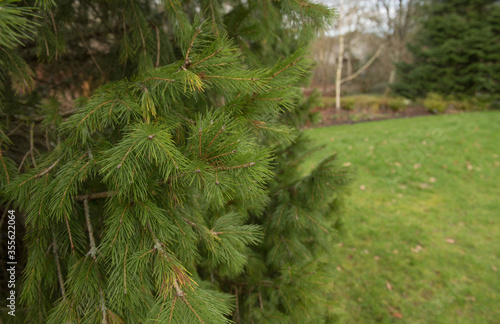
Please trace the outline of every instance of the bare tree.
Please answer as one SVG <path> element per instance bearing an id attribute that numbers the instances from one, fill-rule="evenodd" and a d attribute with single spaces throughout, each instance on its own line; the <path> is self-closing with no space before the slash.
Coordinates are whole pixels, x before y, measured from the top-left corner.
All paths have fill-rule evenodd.
<path id="1" fill-rule="evenodd" d="M 370 66 L 382 52 L 385 44 L 381 44 L 375 52 L 366 62 L 366 63 L 353 73 L 352 68 L 351 56 L 348 50 L 353 39 L 366 32 L 368 28 L 367 23 L 370 22 L 370 11 L 373 10 L 373 3 L 366 0 L 357 1 L 341 0 L 327 2 L 338 10 L 338 16 L 334 28 L 331 32 L 335 37 L 328 40 L 336 40 L 333 42 L 323 39 L 318 42 L 316 57 L 319 62 L 319 68 L 324 89 L 326 89 L 329 78 L 330 67 L 334 64 L 335 74 L 335 85 L 336 109 L 339 110 L 341 106 L 340 102 L 342 86 L 343 83 L 352 80 L 358 76 Z M 347 71 L 344 67 L 344 59 L 348 61 Z M 347 72 L 347 76 L 342 75 Z M 334 60 L 331 59 L 334 55 Z"/>
<path id="2" fill-rule="evenodd" d="M 396 64 L 402 61 L 406 50 L 406 44 L 416 28 L 421 11 L 420 6 L 421 0 L 374 0 L 375 9 L 370 17 L 371 21 L 373 21 L 379 33 L 384 36 L 386 44 L 389 49 L 389 55 L 392 62 L 393 63 L 389 72 L 388 81 L 388 85 L 395 81 Z M 390 87 L 386 87 L 386 94 L 390 91 Z"/>

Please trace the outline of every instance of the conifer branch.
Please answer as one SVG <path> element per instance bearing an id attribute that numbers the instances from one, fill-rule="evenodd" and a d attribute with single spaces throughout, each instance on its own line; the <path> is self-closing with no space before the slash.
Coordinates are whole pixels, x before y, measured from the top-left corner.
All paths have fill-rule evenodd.
<path id="1" fill-rule="evenodd" d="M 158 68 L 160 64 L 160 48 L 161 50 L 160 43 L 160 34 L 159 30 L 157 26 L 153 24 L 154 27 L 156 32 L 157 44 L 157 55 L 155 67 Z"/>
<path id="2" fill-rule="evenodd" d="M 90 161 L 85 164 L 80 170 L 74 174 L 72 178 L 66 187 L 62 196 L 61 201 L 59 207 L 62 207 L 63 203 L 70 185 L 78 174 L 83 169 L 89 165 Z"/>
<path id="3" fill-rule="evenodd" d="M 295 64 L 303 58 L 301 57 L 298 58 L 289 64 L 273 74 L 269 79 L 269 81 L 271 80 L 291 67 L 297 65 Z"/>
<path id="4" fill-rule="evenodd" d="M 184 120 L 188 122 L 193 125 L 196 123 L 196 122 L 176 112 L 175 113 L 175 114 Z"/>
<path id="5" fill-rule="evenodd" d="M 86 220 L 87 228 L 89 233 L 90 249 L 89 253 L 94 259 L 95 261 L 96 255 L 96 249 L 97 251 L 95 240 L 94 241 L 93 229 L 91 225 L 90 217 L 90 213 L 88 203 L 88 197 L 83 200 L 84 207 L 84 211 Z"/>
<path id="6" fill-rule="evenodd" d="M 6 175 L 7 184 L 8 183 L 10 183 L 10 179 L 6 164 L 3 157 L 3 152 L 0 146 L 0 159 L 2 163 L 2 166 Z"/>
<path id="7" fill-rule="evenodd" d="M 66 294 L 65 290 L 63 277 L 60 262 L 58 250 L 55 233 L 53 228 L 51 228 L 52 232 L 52 245 L 55 259 L 58 278 L 61 291 L 61 294 L 64 301 L 66 301 Z"/>
<path id="8" fill-rule="evenodd" d="M 275 101 L 279 102 L 283 100 L 283 98 L 255 98 L 252 100 L 268 101 Z"/>
<path id="9" fill-rule="evenodd" d="M 220 53 L 222 51 L 223 47 L 218 48 L 216 51 L 204 58 L 199 61 L 194 63 L 190 65 L 190 68 L 194 68 L 195 66 L 204 62 L 216 55 Z"/>
<path id="10" fill-rule="evenodd" d="M 217 167 L 216 170 L 231 170 L 235 169 L 251 167 L 255 165 L 257 163 L 253 162 L 251 162 L 249 163 L 237 166 L 228 167 L 220 166 L 222 167 Z"/>
<path id="11" fill-rule="evenodd" d="M 119 221 L 119 226 L 111 243 L 111 247 L 113 246 L 118 234 L 120 229 L 122 225 L 123 218 L 126 212 L 129 207 L 130 206 L 126 206 L 123 211 Z"/>
<path id="12" fill-rule="evenodd" d="M 136 143 L 134 141 L 132 144 L 119 164 L 117 165 L 117 169 L 120 169 L 121 168 L 123 163 L 127 157 L 128 155 L 129 154 Z"/>
<path id="13" fill-rule="evenodd" d="M 137 14 L 136 9 L 132 0 L 131 1 L 131 7 L 133 11 L 137 23 L 137 27 L 139 30 L 142 42 L 142 47 L 144 54 L 144 58 L 146 61 L 147 55 L 146 44 L 144 36 L 139 19 Z"/>
<path id="14" fill-rule="evenodd" d="M 177 163 L 175 161 L 172 155 L 167 148 L 162 142 L 157 140 L 156 138 L 155 141 L 157 141 L 159 145 L 163 148 L 171 160 L 174 165 L 175 165 L 176 169 L 179 169 L 179 167 Z"/>
<path id="15" fill-rule="evenodd" d="M 206 150 L 208 151 L 215 140 L 225 129 L 226 126 L 224 124 L 215 136 L 211 141 L 208 146 Z"/>
<path id="16" fill-rule="evenodd" d="M 198 132 L 199 136 L 199 156 L 201 159 L 201 140 L 202 128 L 200 127 Z"/>
<path id="17" fill-rule="evenodd" d="M 75 254 L 73 241 L 70 228 L 68 220 L 66 214 L 64 214 L 64 217 L 66 224 L 69 236 L 71 249 L 74 256 L 74 254 Z"/>
<path id="18" fill-rule="evenodd" d="M 27 151 L 29 152 L 26 152 L 21 160 L 21 162 L 20 162 L 18 167 L 17 168 L 17 172 L 20 172 L 22 167 L 23 167 L 24 161 L 26 161 L 26 159 L 30 154 L 30 150 Z"/>
<path id="19" fill-rule="evenodd" d="M 37 167 L 34 155 L 34 138 L 33 140 L 34 134 L 34 123 L 32 123 L 30 127 L 30 154 L 33 165 L 35 168 Z"/>
<path id="20" fill-rule="evenodd" d="M 236 284 L 234 285 L 235 293 L 235 298 L 236 310 L 235 315 L 237 323 L 240 323 L 240 319 L 239 304 L 238 296 L 239 292 L 238 285 Z"/>
<path id="21" fill-rule="evenodd" d="M 262 124 L 266 124 L 265 122 L 261 121 L 254 120 L 250 120 L 252 123 L 252 125 L 258 128 L 265 129 L 278 132 L 286 132 L 286 130 L 276 129 L 278 128 L 273 128 L 262 126 L 260 125 Z"/>
<path id="22" fill-rule="evenodd" d="M 127 292 L 127 280 L 126 263 L 126 258 L 128 250 L 128 243 L 126 246 L 126 249 L 124 257 L 124 293 L 126 296 Z"/>
<path id="23" fill-rule="evenodd" d="M 60 160 L 62 158 L 59 158 L 50 166 L 40 173 L 33 176 L 26 180 L 20 184 L 19 183 L 19 187 L 23 185 L 27 182 L 35 178 L 41 177 L 43 175 L 47 174 L 50 170 L 54 168 Z"/>
<path id="24" fill-rule="evenodd" d="M 232 77 L 216 75 L 202 75 L 204 76 L 200 76 L 200 78 L 218 78 L 235 81 L 258 81 L 261 79 L 259 78 L 244 78 Z"/>
<path id="25" fill-rule="evenodd" d="M 158 77 L 152 77 L 148 78 L 142 81 L 144 83 L 145 83 L 150 80 L 159 80 L 167 82 L 175 82 L 175 79 L 170 79 Z"/>
<path id="26" fill-rule="evenodd" d="M 230 146 L 231 146 L 235 144 L 237 144 L 241 141 L 238 139 L 237 141 L 233 142 L 230 143 L 223 146 L 218 149 L 222 149 L 227 147 Z"/>
<path id="27" fill-rule="evenodd" d="M 327 233 L 329 233 L 329 231 L 319 224 L 319 223 L 306 213 L 304 212 L 305 215 L 314 223 L 324 232 Z"/>
<path id="28" fill-rule="evenodd" d="M 100 104 L 90 112 L 78 123 L 76 127 L 78 127 L 92 114 L 98 109 L 104 105 L 110 102 L 115 101 L 113 100 L 108 100 Z"/>
<path id="29" fill-rule="evenodd" d="M 105 305 L 105 300 L 103 292 L 100 286 L 99 288 L 101 303 L 101 309 L 103 318 L 101 323 L 104 324 L 108 324 L 107 317 L 107 309 Z"/>
<path id="30" fill-rule="evenodd" d="M 213 157 L 208 158 L 207 161 L 217 158 L 231 154 L 236 153 L 236 150 L 235 150 L 221 154 L 218 155 Z"/>
<path id="31" fill-rule="evenodd" d="M 53 10 L 49 10 L 49 14 L 51 18 L 54 30 L 54 32 L 56 37 L 56 41 L 57 43 L 58 32 L 54 17 L 52 11 Z M 58 56 L 58 50 L 57 45 L 56 43 L 55 50 L 55 59 L 57 62 Z"/>
<path id="32" fill-rule="evenodd" d="M 6 206 L 5 207 L 4 212 L 2 214 L 0 221 L 0 229 L 4 227 L 3 226 L 4 221 L 6 218 L 8 211 L 8 209 L 11 207 L 8 205 Z"/>
<path id="33" fill-rule="evenodd" d="M 93 230 L 90 219 L 90 213 L 88 203 L 88 198 L 85 198 L 83 202 L 84 206 L 84 210 L 86 221 L 88 232 L 89 232 L 90 250 L 88 254 L 96 261 L 96 254 L 97 250 L 96 243 L 94 237 Z M 101 309 L 103 318 L 101 324 L 108 324 L 107 317 L 107 307 L 106 309 L 104 294 L 99 284 L 100 301 L 101 303 Z"/>
<path id="34" fill-rule="evenodd" d="M 191 62 L 189 59 L 189 55 L 193 45 L 196 37 L 201 33 L 201 30 L 198 26 L 195 30 L 195 32 L 187 50 L 186 55 L 184 62 L 184 64 L 182 67 L 182 69 L 187 69 L 191 63 Z"/>
<path id="35" fill-rule="evenodd" d="M 95 199 L 106 198 L 111 197 L 117 195 L 118 192 L 114 191 L 105 191 L 107 192 L 91 193 L 92 194 L 78 195 L 73 198 L 78 201 L 83 201 L 86 199 L 91 200 Z"/>

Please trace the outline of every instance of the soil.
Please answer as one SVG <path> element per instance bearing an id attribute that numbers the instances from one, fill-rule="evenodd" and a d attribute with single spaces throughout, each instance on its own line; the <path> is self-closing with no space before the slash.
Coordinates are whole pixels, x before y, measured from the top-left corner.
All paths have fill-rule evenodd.
<path id="1" fill-rule="evenodd" d="M 313 109 L 313 112 L 320 112 L 322 116 L 322 121 L 315 125 L 309 123 L 303 128 L 309 128 L 330 126 L 334 125 L 351 124 L 362 122 L 401 118 L 407 118 L 421 116 L 434 115 L 424 107 L 415 105 L 416 106 L 409 106 L 404 110 L 398 111 L 394 111 L 388 108 L 383 108 L 376 111 L 367 109 L 351 110 L 342 110 L 338 111 L 333 107 L 317 109 L 319 108 Z"/>

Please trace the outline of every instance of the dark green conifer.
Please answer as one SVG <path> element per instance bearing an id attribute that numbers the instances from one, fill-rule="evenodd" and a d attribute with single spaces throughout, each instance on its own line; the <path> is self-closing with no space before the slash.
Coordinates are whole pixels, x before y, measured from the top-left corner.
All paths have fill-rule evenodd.
<path id="1" fill-rule="evenodd" d="M 469 0 L 467 1 L 431 1 L 427 9 L 428 14 L 414 43 L 408 46 L 414 58 L 412 63 L 403 63 L 398 66 L 398 82 L 392 86 L 396 92 L 409 98 L 422 97 L 431 92 L 443 95 L 497 97 L 500 92 L 500 8 L 498 1 L 490 0 L 483 1 Z"/>
<path id="2" fill-rule="evenodd" d="M 40 1 L 35 9 L 13 7 L 17 18 L 31 20 L 34 33 L 24 32 L 34 40 L 16 54 L 44 73 L 59 73 L 75 79 L 75 84 L 37 83 L 32 93 L 20 92 L 10 106 L 38 98 L 44 118 L 42 124 L 48 144 L 33 163 L 24 165 L 22 174 L 7 170 L 5 197 L 25 214 L 26 230 L 25 247 L 27 256 L 20 299 L 26 323 L 229 323 L 320 323 L 327 315 L 328 306 L 322 300 L 329 280 L 327 252 L 338 221 L 336 210 L 347 172 L 335 165 L 335 156 L 329 156 L 311 171 L 302 169 L 311 148 L 283 119 L 283 113 L 293 110 L 302 95 L 296 85 L 311 66 L 305 58 L 307 52 L 294 34 L 302 27 L 310 31 L 324 26 L 332 17 L 332 11 L 305 1 L 191 1 L 184 3 L 177 1 L 98 1 L 94 2 Z M 75 110 L 64 120 L 58 99 L 44 97 L 51 90 L 70 90 L 86 82 L 91 83 L 92 94 L 75 102 Z M 286 35 L 291 43 L 280 50 L 278 41 L 266 42 L 260 18 L 267 27 Z M 2 87 L 7 92 L 19 86 L 12 71 L 3 73 L 12 78 Z M 80 75 L 92 66 L 92 80 Z M 42 63 L 31 62 L 33 51 Z M 29 80 L 28 64 L 22 79 Z"/>

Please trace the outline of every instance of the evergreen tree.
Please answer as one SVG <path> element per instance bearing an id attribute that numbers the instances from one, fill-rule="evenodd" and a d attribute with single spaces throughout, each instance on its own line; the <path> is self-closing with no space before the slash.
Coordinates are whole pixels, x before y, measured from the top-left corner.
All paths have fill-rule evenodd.
<path id="1" fill-rule="evenodd" d="M 325 318 L 328 309 L 322 301 L 329 280 L 327 252 L 339 220 L 336 212 L 347 172 L 335 165 L 335 156 L 330 156 L 306 174 L 301 164 L 315 150 L 290 127 L 283 123 L 283 113 L 294 109 L 300 99 L 300 90 L 294 87 L 310 67 L 304 48 L 297 46 L 306 34 L 293 35 L 301 27 L 310 32 L 330 21 L 333 12 L 305 1 L 234 1 L 146 2 L 101 1 L 86 3 L 40 1 L 38 10 L 15 6 L 13 1 L 1 3 L 15 21 L 7 30 L 15 41 L 26 35 L 33 38 L 22 51 L 4 45 L 24 64 L 20 75 L 5 69 L 11 65 L 2 60 L 3 93 L 10 96 L 21 83 L 30 84 L 30 71 L 22 56 L 40 74 L 59 73 L 76 81 L 65 85 L 57 80 L 43 84 L 38 79 L 32 92 L 21 91 L 9 101 L 4 100 L 6 121 L 17 108 L 38 100 L 43 104 L 41 111 L 48 144 L 39 157 L 23 167 L 26 172 L 16 175 L 14 163 L 4 174 L 8 201 L 25 213 L 27 259 L 23 275 L 21 302 L 26 309 L 26 323 L 146 323 L 224 323 L 233 320 L 240 323 L 318 323 Z M 87 82 L 92 83 L 93 94 L 78 100 L 74 112 L 64 121 L 58 99 L 38 99 L 52 90 L 74 90 Z M 268 27 L 283 36 L 288 46 L 260 38 Z M 20 19 L 24 19 L 35 32 L 18 28 Z M 91 66 L 96 74 L 80 76 Z"/>
<path id="2" fill-rule="evenodd" d="M 428 9 L 428 15 L 423 24 L 422 29 L 414 43 L 408 46 L 413 56 L 413 64 L 403 63 L 398 66 L 398 74 L 399 82 L 393 85 L 393 89 L 398 93 L 410 98 L 422 97 L 431 92 L 447 95 L 484 96 L 498 96 L 500 89 L 500 7 L 497 0 L 469 0 L 439 1 L 430 1 Z"/>

